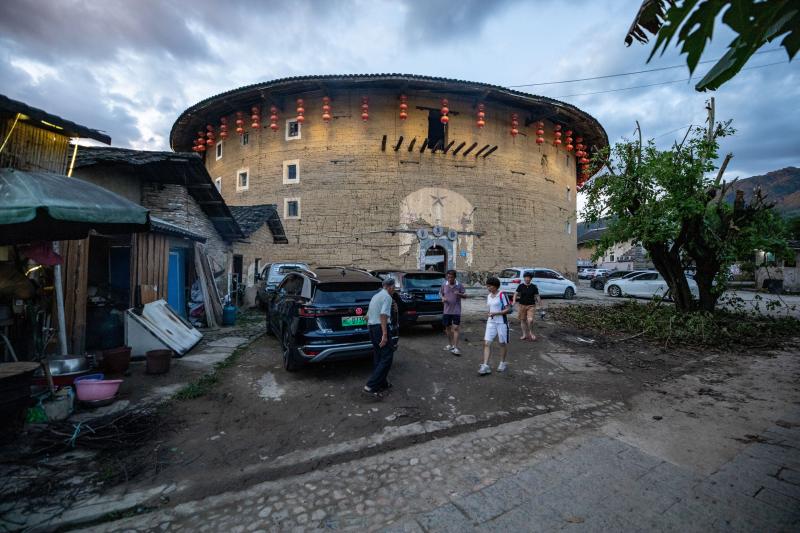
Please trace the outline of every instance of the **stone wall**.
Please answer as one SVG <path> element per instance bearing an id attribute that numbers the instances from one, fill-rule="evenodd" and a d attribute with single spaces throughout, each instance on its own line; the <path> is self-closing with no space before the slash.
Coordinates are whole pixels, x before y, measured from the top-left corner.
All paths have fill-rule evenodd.
<path id="1" fill-rule="evenodd" d="M 278 133 L 269 130 L 268 109 L 262 111 L 262 130 L 249 132 L 249 145 L 243 146 L 235 132 L 223 143 L 222 157 L 217 160 L 213 149 L 204 154 L 211 179 L 222 178 L 221 194 L 230 205 L 277 204 L 290 244 L 274 245 L 266 227 L 258 231 L 267 235 L 252 237 L 249 244 L 236 244 L 235 251 L 245 256 L 245 273 L 251 258 L 261 257 L 263 263 L 281 260 L 303 260 L 314 265 L 349 265 L 371 268 L 395 267 L 418 268 L 419 241 L 412 231 L 420 227 L 430 229 L 437 224 L 460 231 L 478 231 L 482 236 L 460 235 L 452 244 L 457 270 L 477 273 L 495 272 L 511 264 L 537 265 L 576 275 L 575 156 L 552 145 L 553 124 L 545 120 L 546 144 L 536 145 L 535 123 L 525 127 L 526 112 L 497 104 L 487 103 L 485 129 L 475 127 L 475 101 L 450 97 L 448 140 L 466 144 L 457 155 L 419 151 L 428 131 L 428 112 L 417 107 L 440 108 L 440 97 L 409 92 L 409 120 L 399 121 L 397 91 L 331 93 L 334 119 L 327 125 L 321 119 L 321 94 L 304 94 L 306 120 L 299 140 L 285 140 L 285 120 L 294 116 L 295 99 L 277 102 L 281 107 Z M 299 183 L 284 184 L 283 163 L 290 160 L 299 160 Z M 288 220 L 283 206 L 288 198 L 300 198 L 301 218 Z M 239 169 L 249 169 L 249 187 L 237 191 L 236 176 Z M 521 134 L 514 139 L 509 133 L 511 112 L 519 113 Z M 361 96 L 369 96 L 369 122 L 360 120 Z M 486 144 L 499 147 L 488 158 L 473 156 Z M 473 142 L 478 145 L 466 158 L 462 155 Z M 393 149 L 401 135 L 404 139 L 399 151 Z M 408 150 L 410 140 L 416 139 L 413 151 Z M 411 230 L 392 234 L 387 230 Z M 385 134 L 385 150 L 380 149 Z"/>
<path id="2" fill-rule="evenodd" d="M 184 185 L 164 184 L 152 182 L 144 182 L 142 186 L 142 205 L 151 210 L 151 215 L 202 236 L 206 237 L 206 250 L 215 271 L 226 269 L 228 264 L 228 254 L 229 248 L 219 235 L 215 227 L 188 191 Z"/>

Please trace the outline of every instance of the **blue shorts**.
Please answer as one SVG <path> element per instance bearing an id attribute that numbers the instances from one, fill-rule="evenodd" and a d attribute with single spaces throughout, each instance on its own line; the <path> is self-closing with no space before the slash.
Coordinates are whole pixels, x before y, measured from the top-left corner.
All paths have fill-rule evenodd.
<path id="1" fill-rule="evenodd" d="M 460 325 L 461 315 L 457 314 L 443 314 L 442 322 L 445 327 L 452 325 Z"/>

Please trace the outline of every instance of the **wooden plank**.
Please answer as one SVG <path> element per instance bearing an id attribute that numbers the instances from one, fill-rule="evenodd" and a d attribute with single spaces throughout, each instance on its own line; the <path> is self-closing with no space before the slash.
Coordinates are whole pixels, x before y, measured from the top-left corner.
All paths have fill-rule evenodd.
<path id="1" fill-rule="evenodd" d="M 476 158 L 480 156 L 484 151 L 488 149 L 491 145 L 487 144 L 478 151 L 475 155 Z"/>
<path id="2" fill-rule="evenodd" d="M 443 139 L 441 139 L 433 146 L 432 151 L 434 153 L 435 153 L 440 149 L 442 149 L 443 143 Z"/>
<path id="3" fill-rule="evenodd" d="M 401 135 L 399 138 L 397 143 L 394 148 L 394 151 L 398 151 L 403 143 L 404 137 Z"/>
<path id="4" fill-rule="evenodd" d="M 454 140 L 450 142 L 443 150 L 443 154 L 445 154 L 448 152 L 455 142 Z"/>
<path id="5" fill-rule="evenodd" d="M 416 137 L 414 137 L 411 141 L 409 145 L 408 150 L 410 152 L 412 151 L 416 142 Z"/>
<path id="6" fill-rule="evenodd" d="M 428 139 L 426 137 L 423 142 L 419 151 L 420 151 L 420 153 L 424 152 L 427 147 L 428 143 Z"/>
<path id="7" fill-rule="evenodd" d="M 383 135 L 381 145 L 381 151 L 385 152 L 386 148 L 387 140 L 387 135 Z"/>
<path id="8" fill-rule="evenodd" d="M 475 142 L 464 152 L 463 156 L 466 157 L 476 146 L 477 148 L 477 142 Z"/>
<path id="9" fill-rule="evenodd" d="M 496 145 L 493 147 L 483 155 L 484 160 L 486 158 L 498 149 L 498 146 Z"/>
<path id="10" fill-rule="evenodd" d="M 458 153 L 466 144 L 466 142 L 461 142 L 454 150 L 452 155 L 454 156 L 458 154 Z"/>

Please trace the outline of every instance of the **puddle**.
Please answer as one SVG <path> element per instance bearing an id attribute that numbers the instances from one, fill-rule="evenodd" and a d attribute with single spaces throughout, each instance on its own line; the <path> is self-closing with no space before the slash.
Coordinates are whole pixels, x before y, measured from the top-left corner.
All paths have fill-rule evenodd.
<path id="1" fill-rule="evenodd" d="M 285 390 L 277 384 L 274 375 L 270 372 L 266 372 L 255 384 L 258 390 L 258 393 L 261 398 L 267 400 L 279 400 L 284 395 Z"/>

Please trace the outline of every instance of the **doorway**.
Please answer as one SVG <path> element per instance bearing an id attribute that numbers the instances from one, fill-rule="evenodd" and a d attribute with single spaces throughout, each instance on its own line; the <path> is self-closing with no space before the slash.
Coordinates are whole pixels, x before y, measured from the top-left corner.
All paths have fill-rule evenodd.
<path id="1" fill-rule="evenodd" d="M 441 246 L 437 245 L 433 245 L 426 250 L 424 260 L 424 266 L 426 271 L 435 271 L 444 273 L 447 269 L 447 251 Z"/>
<path id="2" fill-rule="evenodd" d="M 185 262 L 185 249 L 181 248 L 171 248 L 169 252 L 168 265 L 167 303 L 181 316 L 186 318 L 187 314 L 186 296 L 185 289 L 186 281 Z"/>

